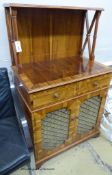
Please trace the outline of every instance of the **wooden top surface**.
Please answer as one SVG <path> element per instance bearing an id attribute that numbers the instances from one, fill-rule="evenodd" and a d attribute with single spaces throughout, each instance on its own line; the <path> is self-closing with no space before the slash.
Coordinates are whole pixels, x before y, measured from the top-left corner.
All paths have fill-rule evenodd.
<path id="1" fill-rule="evenodd" d="M 69 6 L 63 6 L 49 5 L 45 5 L 31 4 L 26 4 L 12 3 L 7 3 L 9 4 L 4 4 L 4 7 L 13 7 L 22 8 L 20 7 L 29 8 L 46 8 L 51 9 L 49 8 L 54 9 L 64 9 L 79 10 L 92 10 L 97 11 L 95 10 L 101 11 L 105 10 L 103 8 L 93 7 L 95 8 L 87 7 L 83 7 Z"/>
<path id="2" fill-rule="evenodd" d="M 112 72 L 112 69 L 108 67 L 98 63 L 94 62 L 95 63 L 90 62 L 89 63 L 87 59 L 83 59 L 80 57 L 73 57 L 69 58 L 54 60 L 50 61 L 48 60 L 42 61 L 35 63 L 29 64 L 25 64 L 18 68 L 18 72 L 17 73 L 17 69 L 14 65 L 13 69 L 16 74 L 23 84 L 29 94 L 30 93 L 36 92 L 38 91 L 47 89 L 74 82 L 82 80 L 88 78 Z"/>

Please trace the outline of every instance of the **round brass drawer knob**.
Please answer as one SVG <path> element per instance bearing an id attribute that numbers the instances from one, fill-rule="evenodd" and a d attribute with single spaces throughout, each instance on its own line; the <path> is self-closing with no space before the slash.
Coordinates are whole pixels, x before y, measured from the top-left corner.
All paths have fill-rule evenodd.
<path id="1" fill-rule="evenodd" d="M 53 97 L 54 99 L 58 99 L 59 98 L 59 94 L 58 93 L 54 93 Z"/>
<path id="2" fill-rule="evenodd" d="M 98 85 L 98 82 L 94 82 L 93 85 L 94 87 L 98 87 L 99 83 Z"/>

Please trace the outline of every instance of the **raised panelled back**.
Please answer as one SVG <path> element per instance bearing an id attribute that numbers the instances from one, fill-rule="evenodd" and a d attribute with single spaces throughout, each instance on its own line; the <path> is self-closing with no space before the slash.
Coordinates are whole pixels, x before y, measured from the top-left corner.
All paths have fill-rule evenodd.
<path id="1" fill-rule="evenodd" d="M 18 32 L 19 40 L 21 41 L 22 51 L 20 54 L 20 63 L 22 64 L 26 63 L 35 62 L 38 60 L 50 59 L 49 58 L 49 52 L 50 48 L 49 33 L 50 31 L 49 26 L 50 28 L 49 21 L 49 15 L 47 10 L 35 9 L 28 9 L 20 8 L 18 11 L 17 16 L 18 28 Z"/>
<path id="2" fill-rule="evenodd" d="M 32 45 L 33 61 L 35 62 L 39 60 L 48 60 L 50 56 L 50 40 L 49 35 L 50 37 L 50 24 L 49 15 L 49 11 L 45 9 L 44 10 L 42 9 L 33 9 L 32 14 Z"/>
<path id="3" fill-rule="evenodd" d="M 80 112 L 78 118 L 78 128 L 77 133 L 82 135 L 83 134 L 84 134 L 90 131 L 95 128 L 96 122 L 98 115 L 100 105 L 101 101 L 101 97 L 97 96 L 90 98 L 83 103 L 80 107 Z"/>
<path id="4" fill-rule="evenodd" d="M 19 62 L 20 64 L 29 63 L 31 62 L 31 45 L 32 41 L 31 26 L 32 25 L 31 22 L 32 15 L 31 10 L 25 10 L 24 12 L 24 8 L 19 8 L 17 11 L 17 18 L 18 34 L 18 39 L 20 40 L 22 49 L 22 52 L 19 53 Z"/>
<path id="5" fill-rule="evenodd" d="M 60 59 L 60 58 L 71 57 L 79 55 L 81 47 L 82 41 L 83 30 L 84 22 L 85 11 L 78 10 L 74 11 L 70 10 L 48 9 L 42 9 L 22 8 L 18 8 L 17 11 L 17 19 L 18 33 L 18 37 L 21 43 L 22 48 L 22 52 L 20 53 L 19 54 L 20 64 L 28 63 L 32 62 L 36 62 L 39 60 Z"/>
<path id="6" fill-rule="evenodd" d="M 70 57 L 76 56 L 80 54 L 80 52 L 82 41 L 83 26 L 84 20 L 84 16 L 85 12 L 83 11 L 69 11 L 69 12 L 65 10 L 61 11 L 56 10 L 53 14 L 52 17 L 52 54 L 53 59 L 57 59 L 61 58 Z"/>
<path id="7" fill-rule="evenodd" d="M 42 149 L 49 150 L 51 150 L 64 143 L 68 137 L 69 120 L 70 111 L 65 108 L 64 108 L 51 112 L 47 113 L 45 119 L 42 120 L 42 125 L 41 123 L 42 129 Z"/>

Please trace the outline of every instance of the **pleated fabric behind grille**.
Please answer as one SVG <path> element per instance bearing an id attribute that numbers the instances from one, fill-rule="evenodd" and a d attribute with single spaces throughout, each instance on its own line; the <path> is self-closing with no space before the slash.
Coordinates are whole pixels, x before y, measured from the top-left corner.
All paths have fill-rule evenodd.
<path id="1" fill-rule="evenodd" d="M 60 145 L 64 143 L 65 140 L 67 139 L 68 135 L 69 119 L 70 111 L 65 108 L 64 108 L 51 112 L 47 113 L 45 119 L 42 120 L 42 148 L 46 150 L 50 150 L 55 148 Z"/>
<path id="2" fill-rule="evenodd" d="M 88 132 L 95 127 L 97 118 L 100 105 L 101 101 L 101 98 L 98 96 L 94 96 L 96 97 L 93 97 L 87 100 L 80 106 L 80 110 L 78 120 L 78 128 L 77 133 L 83 135 L 81 134 L 86 134 L 84 133 Z"/>

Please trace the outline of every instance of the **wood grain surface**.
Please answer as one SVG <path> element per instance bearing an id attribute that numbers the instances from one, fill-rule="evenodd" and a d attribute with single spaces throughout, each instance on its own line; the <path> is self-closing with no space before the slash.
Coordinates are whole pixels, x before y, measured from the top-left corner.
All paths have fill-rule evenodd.
<path id="1" fill-rule="evenodd" d="M 99 127 L 103 112 L 107 93 L 112 75 L 112 69 L 94 61 L 95 57 L 95 53 L 96 39 L 100 14 L 103 9 L 97 8 L 54 6 L 33 5 L 19 4 L 12 4 L 5 5 L 5 7 L 7 28 L 14 74 L 14 79 L 17 91 L 20 97 L 27 119 L 32 139 L 35 156 L 35 162 L 38 169 L 41 166 L 43 162 L 81 142 L 86 140 L 99 134 Z M 22 52 L 17 53 L 15 46 L 15 41 L 19 40 L 22 48 Z M 88 19 L 88 10 L 93 10 L 94 12 L 93 18 L 90 25 Z M 89 57 L 85 59 L 83 53 L 88 43 L 88 52 Z M 87 34 L 84 41 L 83 35 L 85 22 L 86 24 L 86 30 Z M 93 41 L 90 40 L 90 35 L 93 29 Z"/>

